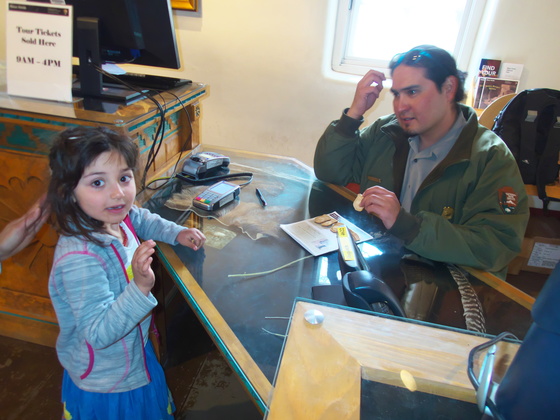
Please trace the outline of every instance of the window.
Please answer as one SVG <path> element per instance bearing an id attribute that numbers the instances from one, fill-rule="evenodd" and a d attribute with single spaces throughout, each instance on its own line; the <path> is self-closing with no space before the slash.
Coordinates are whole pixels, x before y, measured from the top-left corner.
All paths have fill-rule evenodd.
<path id="1" fill-rule="evenodd" d="M 338 7 L 332 66 L 335 71 L 354 74 L 364 74 L 370 68 L 386 69 L 391 58 L 397 53 L 403 52 L 421 44 L 432 44 L 447 50 L 456 58 L 459 68 L 467 69 L 476 34 L 481 21 L 485 0 L 398 0 L 389 2 L 385 0 L 338 0 Z"/>

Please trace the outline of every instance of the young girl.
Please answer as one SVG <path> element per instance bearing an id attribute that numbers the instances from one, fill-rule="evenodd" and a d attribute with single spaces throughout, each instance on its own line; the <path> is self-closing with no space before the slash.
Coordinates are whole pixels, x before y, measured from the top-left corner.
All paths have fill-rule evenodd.
<path id="1" fill-rule="evenodd" d="M 206 241 L 200 230 L 181 227 L 133 204 L 137 192 L 134 177 L 139 150 L 129 138 L 105 128 L 77 127 L 65 130 L 58 135 L 50 151 L 51 180 L 46 198 L 60 235 L 49 280 L 49 291 L 61 330 L 56 345 L 58 357 L 64 369 L 62 392 L 65 418 L 75 420 L 144 419 L 148 420 L 173 418 L 174 406 L 166 384 L 162 367 L 158 362 L 148 336 L 152 320 L 151 311 L 158 303 L 150 292 L 156 279 L 150 266 L 156 240 L 187 246 L 197 251 Z M 141 243 L 139 237 L 147 240 Z"/>

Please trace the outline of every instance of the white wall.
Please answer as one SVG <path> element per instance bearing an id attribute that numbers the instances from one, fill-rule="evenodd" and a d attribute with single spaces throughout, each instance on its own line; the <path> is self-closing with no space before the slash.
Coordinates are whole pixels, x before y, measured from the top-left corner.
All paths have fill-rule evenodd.
<path id="1" fill-rule="evenodd" d="M 346 82 L 328 77 L 324 71 L 325 53 L 329 43 L 335 0 L 286 0 L 279 2 L 256 0 L 239 0 L 233 1 L 200 0 L 201 12 L 174 11 L 183 65 L 182 70 L 159 73 L 206 83 L 210 86 L 210 95 L 203 101 L 202 140 L 206 143 L 261 152 L 293 156 L 311 165 L 315 144 L 328 123 L 339 116 L 343 108 L 349 106 L 353 96 L 356 78 Z M 560 57 L 556 43 L 560 36 L 560 2 L 556 0 L 488 0 L 487 20 L 489 25 L 487 32 L 480 30 L 475 56 L 469 70 L 472 75 L 482 57 L 525 64 L 520 89 L 543 87 L 560 89 L 560 79 L 557 74 L 560 63 Z M 391 96 L 386 90 L 381 99 L 367 116 L 368 122 L 391 111 Z M 0 33 L 0 61 L 5 59 L 5 33 Z M 0 18 L 5 19 L 5 0 L 1 0 Z M 390 42 L 391 33 L 387 38 L 376 42 Z M 411 48 L 415 44 L 411 28 Z"/>
<path id="2" fill-rule="evenodd" d="M 326 79 L 322 73 L 326 26 L 329 1 L 315 0 L 274 2 L 257 0 L 219 2 L 202 0 L 202 18 L 190 17 L 188 13 L 178 13 L 177 24 L 184 54 L 185 74 L 188 78 L 210 84 L 211 95 L 203 103 L 202 137 L 204 142 L 255 151 L 294 156 L 311 165 L 315 142 L 329 121 L 336 117 L 353 96 L 353 85 Z"/>

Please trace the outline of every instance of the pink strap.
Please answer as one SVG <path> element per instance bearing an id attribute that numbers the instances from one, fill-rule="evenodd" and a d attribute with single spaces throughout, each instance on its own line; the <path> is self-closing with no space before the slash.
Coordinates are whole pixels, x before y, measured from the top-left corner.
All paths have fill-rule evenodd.
<path id="1" fill-rule="evenodd" d="M 130 219 L 129 215 L 127 213 L 127 215 L 123 221 L 133 234 L 135 237 L 138 243 L 140 243 L 140 241 L 137 235 Z"/>

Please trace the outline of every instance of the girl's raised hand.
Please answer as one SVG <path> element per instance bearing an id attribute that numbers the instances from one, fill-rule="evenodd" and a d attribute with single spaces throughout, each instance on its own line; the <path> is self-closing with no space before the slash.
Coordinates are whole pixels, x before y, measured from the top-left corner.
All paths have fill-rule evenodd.
<path id="1" fill-rule="evenodd" d="M 152 240 L 148 240 L 139 245 L 139 246 L 135 252 L 132 261 L 132 269 L 134 276 L 134 281 L 140 290 L 147 296 L 148 296 L 155 283 L 155 275 L 151 267 L 151 264 L 153 260 L 152 256 L 155 251 L 156 242 Z"/>

